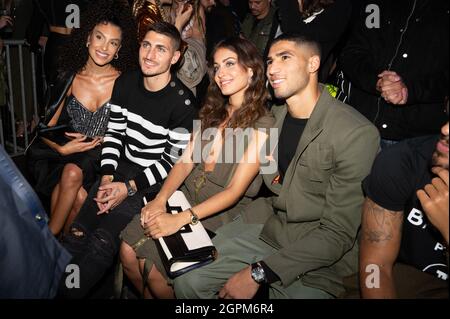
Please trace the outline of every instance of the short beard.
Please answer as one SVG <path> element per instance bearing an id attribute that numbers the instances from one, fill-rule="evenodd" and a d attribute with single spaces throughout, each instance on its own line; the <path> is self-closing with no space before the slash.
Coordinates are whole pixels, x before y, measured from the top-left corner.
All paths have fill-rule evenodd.
<path id="1" fill-rule="evenodd" d="M 275 91 L 274 89 L 274 93 L 277 99 L 284 100 L 286 100 L 295 95 L 300 93 L 302 91 L 308 86 L 309 82 L 308 78 L 307 80 L 306 78 L 303 82 L 299 83 L 298 87 L 294 90 L 288 91 L 282 96 L 283 95 L 277 95 Z"/>
<path id="2" fill-rule="evenodd" d="M 447 161 L 443 163 L 439 163 L 439 160 L 440 158 L 445 159 L 445 155 L 440 152 L 436 150 L 435 151 L 432 156 L 431 163 L 433 167 L 441 167 L 447 170 L 449 169 L 449 163 L 447 158 Z"/>
<path id="3" fill-rule="evenodd" d="M 159 73 L 146 73 L 142 72 L 143 76 L 146 77 L 153 77 L 159 75 Z"/>

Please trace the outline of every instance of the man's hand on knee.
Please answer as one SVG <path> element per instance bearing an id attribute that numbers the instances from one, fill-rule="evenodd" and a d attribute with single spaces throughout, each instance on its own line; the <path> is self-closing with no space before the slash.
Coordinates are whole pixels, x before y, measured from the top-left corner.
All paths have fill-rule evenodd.
<path id="1" fill-rule="evenodd" d="M 260 285 L 254 281 L 251 275 L 251 266 L 248 266 L 239 272 L 233 275 L 226 283 L 219 293 L 219 298 L 230 299 L 250 299 L 254 297 L 258 290 Z"/>

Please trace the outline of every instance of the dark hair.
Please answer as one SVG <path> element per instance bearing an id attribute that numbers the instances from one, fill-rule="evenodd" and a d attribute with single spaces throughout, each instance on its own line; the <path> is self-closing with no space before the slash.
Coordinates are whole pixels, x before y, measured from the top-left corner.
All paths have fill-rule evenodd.
<path id="1" fill-rule="evenodd" d="M 237 54 L 238 62 L 242 67 L 252 69 L 253 73 L 249 86 L 245 92 L 244 97 L 243 104 L 232 116 L 227 127 L 235 128 L 239 128 L 253 127 L 255 123 L 259 118 L 267 113 L 266 101 L 268 94 L 265 85 L 265 76 L 263 60 L 254 44 L 247 40 L 239 38 L 231 38 L 220 41 L 215 47 L 210 55 L 208 73 L 209 73 L 210 83 L 207 92 L 204 104 L 199 114 L 202 124 L 202 128 L 218 127 L 227 118 L 228 114 L 226 107 L 228 98 L 222 94 L 214 79 L 214 72 L 213 68 L 214 62 L 214 56 L 218 49 L 225 48 L 230 50 Z"/>
<path id="2" fill-rule="evenodd" d="M 88 59 L 88 49 L 86 46 L 86 42 L 89 35 L 96 26 L 102 23 L 110 23 L 120 27 L 122 36 L 121 48 L 117 59 L 113 59 L 110 63 L 116 69 L 121 72 L 138 66 L 138 46 L 136 32 L 136 26 L 129 6 L 126 1 L 120 0 L 97 0 L 91 2 L 87 8 L 82 13 L 80 19 L 80 28 L 77 28 L 72 31 L 69 42 L 60 49 L 57 68 L 59 73 L 76 73 L 82 70 Z"/>
<path id="3" fill-rule="evenodd" d="M 335 2 L 335 0 L 303 0 L 303 9 L 301 12 L 302 18 L 306 18 L 319 11 L 326 8 L 327 7 Z"/>
<path id="4" fill-rule="evenodd" d="M 288 33 L 290 34 L 283 34 L 277 37 L 270 45 L 271 46 L 281 41 L 285 41 L 294 42 L 296 45 L 301 46 L 306 46 L 311 49 L 314 55 L 319 55 L 317 56 L 321 57 L 321 48 L 320 44 L 316 41 L 306 36 L 298 34 L 292 33 Z"/>
<path id="5" fill-rule="evenodd" d="M 175 51 L 180 50 L 181 43 L 182 41 L 180 33 L 177 28 L 173 25 L 167 22 L 159 22 L 159 21 L 149 25 L 143 37 L 149 32 L 152 31 L 156 32 L 156 33 L 164 35 L 168 37 L 172 40 L 173 47 Z"/>

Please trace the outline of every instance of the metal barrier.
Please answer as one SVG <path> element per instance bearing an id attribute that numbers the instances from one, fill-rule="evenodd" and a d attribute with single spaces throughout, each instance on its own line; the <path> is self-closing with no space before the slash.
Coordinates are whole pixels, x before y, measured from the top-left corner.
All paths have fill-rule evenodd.
<path id="1" fill-rule="evenodd" d="M 12 156 L 22 155 L 30 141 L 30 134 L 33 127 L 39 119 L 38 108 L 36 78 L 36 56 L 30 49 L 25 40 L 3 40 L 4 46 L 1 58 L 0 64 L 5 64 L 6 72 L 6 92 L 0 92 L 0 94 L 6 94 L 6 105 L 0 105 L 0 141 L 11 157 Z"/>

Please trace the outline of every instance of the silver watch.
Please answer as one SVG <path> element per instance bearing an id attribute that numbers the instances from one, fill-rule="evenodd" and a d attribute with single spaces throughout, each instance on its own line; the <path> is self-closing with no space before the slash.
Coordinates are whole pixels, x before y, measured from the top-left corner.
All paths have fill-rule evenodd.
<path id="1" fill-rule="evenodd" d="M 136 194 L 137 191 L 134 190 L 130 183 L 130 181 L 126 181 L 125 183 L 127 190 L 127 192 L 128 196 L 132 196 Z"/>
<path id="2" fill-rule="evenodd" d="M 252 278 L 255 282 L 259 284 L 266 283 L 266 275 L 263 268 L 260 263 L 255 263 L 251 265 L 252 269 L 251 270 L 251 274 Z"/>

